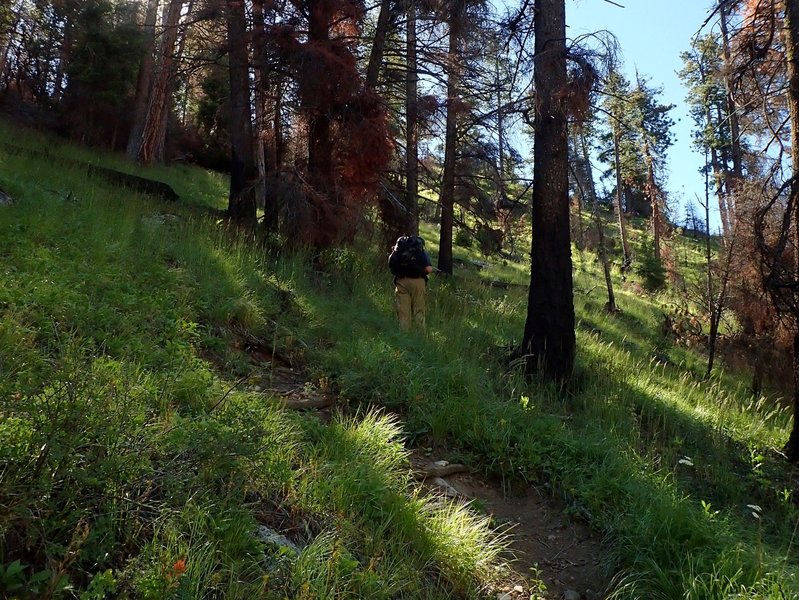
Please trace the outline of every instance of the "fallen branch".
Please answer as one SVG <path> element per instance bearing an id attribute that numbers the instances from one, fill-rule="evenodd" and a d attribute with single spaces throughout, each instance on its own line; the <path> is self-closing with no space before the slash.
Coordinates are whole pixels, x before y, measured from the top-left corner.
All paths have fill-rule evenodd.
<path id="1" fill-rule="evenodd" d="M 291 410 L 297 410 L 320 409 L 327 408 L 335 404 L 335 399 L 331 396 L 324 396 L 305 399 L 297 398 L 281 398 L 280 402 L 284 408 Z"/>
<path id="2" fill-rule="evenodd" d="M 442 465 L 430 464 L 414 471 L 414 477 L 419 480 L 422 480 L 430 478 L 440 478 L 450 476 L 456 474 L 468 472 L 468 468 L 462 464 L 451 463 L 453 464 Z"/>

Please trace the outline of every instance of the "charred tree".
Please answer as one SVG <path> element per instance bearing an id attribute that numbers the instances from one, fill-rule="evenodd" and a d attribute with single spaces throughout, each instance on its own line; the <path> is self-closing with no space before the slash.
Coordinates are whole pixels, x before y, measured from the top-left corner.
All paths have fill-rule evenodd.
<path id="1" fill-rule="evenodd" d="M 408 231 L 418 236 L 418 192 L 419 180 L 418 157 L 418 122 L 419 118 L 418 95 L 418 74 L 416 24 L 417 9 L 414 0 L 409 0 L 407 9 L 406 54 L 407 69 L 406 78 L 406 157 L 405 172 L 406 176 L 405 207 L 407 213 Z"/>
<path id="2" fill-rule="evenodd" d="M 249 68 L 246 19 L 243 0 L 227 0 L 226 7 L 227 33 L 229 60 L 231 167 L 228 215 L 232 221 L 248 228 L 256 226 L 256 193 L 255 189 L 258 179 L 257 171 L 254 160 L 249 85 Z"/>
<path id="3" fill-rule="evenodd" d="M 565 382 L 572 373 L 576 349 L 568 191 L 568 146 L 566 92 L 568 84 L 566 55 L 565 0 L 535 0 L 535 97 L 534 182 L 532 215 L 531 282 L 529 290 L 527 316 L 521 349 L 528 375 L 538 371 L 561 383 Z"/>
<path id="4" fill-rule="evenodd" d="M 456 157 L 458 140 L 457 117 L 459 106 L 460 71 L 459 56 L 465 8 L 463 0 L 451 0 L 449 30 L 449 45 L 448 49 L 449 63 L 447 86 L 447 107 L 445 133 L 445 153 L 439 202 L 441 211 L 438 268 L 442 273 L 453 274 L 453 237 Z"/>

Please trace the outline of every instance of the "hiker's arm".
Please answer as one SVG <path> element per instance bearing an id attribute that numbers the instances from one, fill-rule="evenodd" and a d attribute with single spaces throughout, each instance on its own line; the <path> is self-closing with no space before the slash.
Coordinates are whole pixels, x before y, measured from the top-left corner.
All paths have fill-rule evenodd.
<path id="1" fill-rule="evenodd" d="M 429 274 L 433 272 L 433 267 L 430 265 L 429 265 L 425 267 L 425 273 Z"/>

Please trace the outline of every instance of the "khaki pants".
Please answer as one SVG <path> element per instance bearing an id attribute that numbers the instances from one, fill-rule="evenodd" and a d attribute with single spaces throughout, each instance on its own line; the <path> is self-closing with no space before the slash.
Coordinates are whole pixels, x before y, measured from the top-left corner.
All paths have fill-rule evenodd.
<path id="1" fill-rule="evenodd" d="M 420 330 L 425 330 L 425 305 L 426 283 L 425 278 L 401 278 L 396 280 L 395 287 L 395 306 L 401 329 L 406 330 L 411 328 L 412 323 Z"/>

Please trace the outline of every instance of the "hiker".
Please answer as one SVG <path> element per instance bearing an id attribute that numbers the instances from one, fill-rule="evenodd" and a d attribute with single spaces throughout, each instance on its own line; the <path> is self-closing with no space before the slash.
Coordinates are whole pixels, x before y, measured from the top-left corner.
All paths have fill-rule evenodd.
<path id="1" fill-rule="evenodd" d="M 427 277 L 433 270 L 430 259 L 424 248 L 424 240 L 418 236 L 401 236 L 395 244 L 389 257 L 389 269 L 394 276 L 395 294 L 395 306 L 400 326 L 404 330 L 409 330 L 413 323 L 420 331 L 425 329 L 425 300 Z"/>

